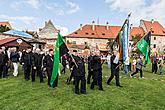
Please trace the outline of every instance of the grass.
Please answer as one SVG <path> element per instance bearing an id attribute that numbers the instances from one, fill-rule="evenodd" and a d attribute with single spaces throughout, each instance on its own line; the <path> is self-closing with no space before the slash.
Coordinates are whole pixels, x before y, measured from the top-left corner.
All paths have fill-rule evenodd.
<path id="1" fill-rule="evenodd" d="M 45 83 L 39 84 L 39 78 L 36 79 L 36 82 L 32 83 L 31 81 L 25 81 L 23 74 L 21 71 L 19 77 L 13 77 L 11 73 L 9 77 L 4 79 L 0 79 L 0 110 L 121 110 L 125 109 L 134 110 L 161 110 L 165 109 L 165 75 L 161 76 L 156 74 L 155 76 L 150 73 L 150 65 L 146 66 L 148 67 L 143 69 L 145 79 L 133 78 L 126 77 L 121 71 L 121 76 L 120 81 L 124 88 L 119 88 L 115 86 L 115 80 L 113 80 L 110 86 L 106 85 L 106 81 L 109 75 L 110 71 L 108 71 L 107 65 L 103 65 L 103 87 L 105 91 L 99 91 L 96 87 L 94 91 L 90 89 L 90 85 L 87 85 L 87 95 L 74 95 L 74 85 L 66 85 L 65 82 L 69 74 L 64 75 L 64 74 L 60 77 L 59 82 L 59 87 L 56 89 L 49 88 L 45 78 Z M 139 77 L 138 73 L 135 77 Z"/>

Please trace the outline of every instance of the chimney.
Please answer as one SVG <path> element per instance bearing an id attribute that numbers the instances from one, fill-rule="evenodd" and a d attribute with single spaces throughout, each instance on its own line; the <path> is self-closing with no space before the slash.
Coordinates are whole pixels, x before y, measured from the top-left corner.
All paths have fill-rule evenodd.
<path id="1" fill-rule="evenodd" d="M 46 20 L 45 23 L 45 27 L 47 23 L 47 22 Z"/>
<path id="2" fill-rule="evenodd" d="M 95 28 L 95 21 L 92 21 L 92 29 L 94 32 Z"/>
<path id="3" fill-rule="evenodd" d="M 106 29 L 109 30 L 109 23 L 107 21 L 106 25 Z"/>
<path id="4" fill-rule="evenodd" d="M 82 24 L 80 24 L 80 29 L 82 32 Z"/>
<path id="5" fill-rule="evenodd" d="M 130 29 L 134 28 L 133 27 L 133 24 L 130 24 Z"/>
<path id="6" fill-rule="evenodd" d="M 154 19 L 151 19 L 151 23 L 153 24 L 154 23 Z"/>

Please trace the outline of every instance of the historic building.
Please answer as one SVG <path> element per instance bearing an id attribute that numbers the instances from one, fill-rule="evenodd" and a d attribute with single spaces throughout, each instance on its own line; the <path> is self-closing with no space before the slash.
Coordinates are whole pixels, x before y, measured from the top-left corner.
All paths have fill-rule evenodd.
<path id="1" fill-rule="evenodd" d="M 152 47 L 153 51 L 157 51 L 161 52 L 165 51 L 165 29 L 158 21 L 154 21 L 153 18 L 151 21 L 141 20 L 140 23 L 140 27 L 142 27 L 145 33 L 149 33 L 147 32 L 151 31 L 151 49 Z"/>
<path id="2" fill-rule="evenodd" d="M 88 24 L 82 25 L 81 23 L 80 28 L 66 36 L 66 40 L 67 44 L 72 44 L 76 45 L 85 44 L 89 45 L 90 49 L 95 50 L 96 48 L 94 47 L 98 47 L 101 46 L 99 49 L 101 48 L 102 50 L 106 51 L 106 46 L 105 46 L 107 43 L 109 38 L 115 39 L 121 28 L 121 26 L 110 26 L 109 23 L 106 23 L 106 25 L 100 25 L 96 24 L 93 22 L 92 24 Z M 141 20 L 140 22 L 140 26 L 136 27 L 134 27 L 130 26 L 130 38 L 129 36 L 130 44 L 134 43 L 133 42 L 133 38 L 139 36 L 143 36 L 149 32 L 151 29 L 152 34 L 151 39 L 151 47 L 153 47 L 155 49 L 161 50 L 165 49 L 165 28 L 157 21 L 149 21 Z"/>
<path id="3" fill-rule="evenodd" d="M 45 22 L 45 26 L 41 29 L 39 29 L 38 36 L 38 38 L 44 41 L 45 41 L 46 45 L 45 44 L 45 48 L 49 48 L 53 47 L 56 41 L 58 32 L 59 32 L 59 30 L 55 28 L 55 27 L 51 21 L 50 19 L 48 22 Z"/>
<path id="4" fill-rule="evenodd" d="M 108 39 L 114 39 L 116 38 L 118 34 L 121 29 L 121 26 L 110 26 L 108 22 L 107 21 L 106 25 L 98 25 L 93 22 L 92 24 L 80 25 L 80 28 L 66 36 L 66 40 L 67 44 L 73 44 L 78 45 L 87 44 L 90 48 L 91 46 L 90 50 L 94 50 L 95 51 L 97 49 L 103 52 L 108 51 L 107 46 Z M 144 32 L 142 28 L 140 27 L 132 27 L 131 30 L 130 40 L 132 40 L 132 37 L 135 37 L 137 35 L 144 35 Z"/>

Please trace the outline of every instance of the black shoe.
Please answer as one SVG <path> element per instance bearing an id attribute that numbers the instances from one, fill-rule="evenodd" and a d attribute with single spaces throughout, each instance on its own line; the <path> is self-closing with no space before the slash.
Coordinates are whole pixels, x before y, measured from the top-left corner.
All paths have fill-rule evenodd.
<path id="1" fill-rule="evenodd" d="M 100 91 L 104 91 L 103 88 L 99 88 Z"/>
<path id="2" fill-rule="evenodd" d="M 109 85 L 111 84 L 107 82 L 107 85 Z"/>
<path id="3" fill-rule="evenodd" d="M 91 90 L 94 90 L 94 87 L 90 87 Z"/>
<path id="4" fill-rule="evenodd" d="M 86 94 L 86 92 L 81 92 L 81 94 Z"/>
<path id="5" fill-rule="evenodd" d="M 40 83 L 44 83 L 44 81 L 40 81 Z"/>
<path id="6" fill-rule="evenodd" d="M 79 95 L 79 92 L 75 92 L 75 94 Z"/>
<path id="7" fill-rule="evenodd" d="M 118 85 L 116 86 L 118 87 L 122 87 L 124 86 Z"/>

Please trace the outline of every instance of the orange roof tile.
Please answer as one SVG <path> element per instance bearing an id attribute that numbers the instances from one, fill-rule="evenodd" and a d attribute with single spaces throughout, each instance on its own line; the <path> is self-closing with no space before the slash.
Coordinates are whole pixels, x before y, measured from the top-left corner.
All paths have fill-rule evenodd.
<path id="1" fill-rule="evenodd" d="M 118 34 L 121 28 L 121 26 L 108 26 L 109 30 L 107 30 L 107 26 L 105 25 L 95 25 L 95 30 L 93 31 L 92 29 L 92 25 L 85 25 L 82 27 L 82 31 L 80 27 L 78 30 L 77 30 L 68 35 L 67 37 L 82 38 L 94 38 L 98 39 L 97 38 L 101 39 L 116 38 L 116 37 Z M 139 27 L 133 27 L 130 32 L 130 41 L 132 38 L 132 36 L 135 36 L 139 34 L 142 36 L 144 35 L 144 31 L 143 28 Z"/>
<path id="2" fill-rule="evenodd" d="M 130 31 L 130 38 L 128 39 L 132 40 L 132 37 L 136 37 L 136 35 L 144 36 L 143 35 L 145 34 L 144 31 L 142 27 L 133 27 Z"/>
<path id="3" fill-rule="evenodd" d="M 122 26 L 108 26 L 109 29 L 107 31 L 107 27 L 106 25 L 102 26 L 104 25 L 95 25 L 95 29 L 93 31 L 92 26 L 94 25 L 84 25 L 82 28 L 82 31 L 81 28 L 80 28 L 67 36 L 68 37 L 74 37 L 89 38 L 100 38 L 104 39 L 111 38 L 115 38 L 119 31 L 121 27 Z"/>
<path id="4" fill-rule="evenodd" d="M 11 27 L 11 26 L 9 22 L 0 22 L 0 25 L 5 26 L 5 25 L 9 27 L 10 29 Z"/>
<path id="5" fill-rule="evenodd" d="M 148 21 L 142 20 L 143 21 L 145 26 L 148 32 L 149 31 L 150 31 L 152 27 L 152 34 L 155 35 L 161 35 L 165 36 L 165 28 L 157 21 L 153 21 L 153 24 L 152 21 Z"/>

